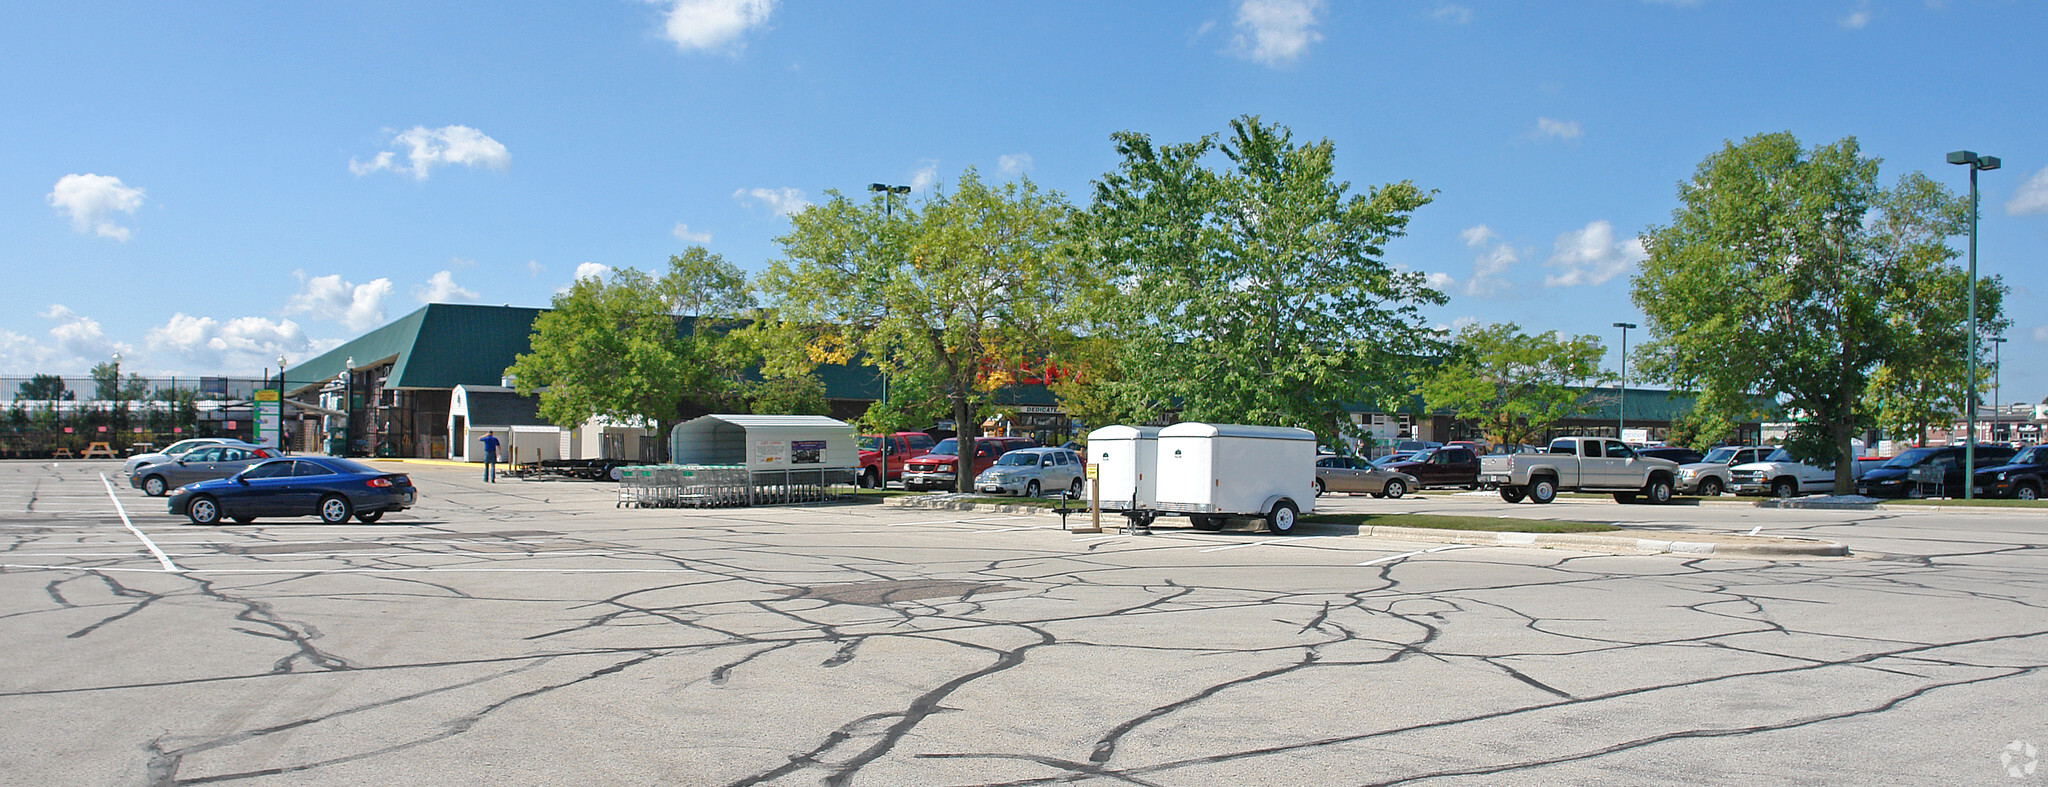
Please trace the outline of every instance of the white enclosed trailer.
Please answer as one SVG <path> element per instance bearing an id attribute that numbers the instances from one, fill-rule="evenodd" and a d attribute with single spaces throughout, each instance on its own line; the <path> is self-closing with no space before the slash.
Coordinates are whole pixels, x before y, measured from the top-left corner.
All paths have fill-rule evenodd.
<path id="1" fill-rule="evenodd" d="M 1123 512 L 1142 522 L 1157 505 L 1156 489 L 1158 456 L 1157 445 L 1161 427 L 1114 425 L 1091 431 L 1087 437 L 1087 459 L 1096 472 L 1095 481 L 1100 509 L 1104 511 Z"/>
<path id="2" fill-rule="evenodd" d="M 1271 532 L 1285 533 L 1294 531 L 1298 514 L 1313 512 L 1316 448 L 1315 433 L 1301 428 L 1198 423 L 1183 423 L 1162 428 L 1157 435 L 1156 512 L 1163 514 L 1186 515 L 1197 529 L 1220 529 L 1228 518 L 1262 518 Z"/>

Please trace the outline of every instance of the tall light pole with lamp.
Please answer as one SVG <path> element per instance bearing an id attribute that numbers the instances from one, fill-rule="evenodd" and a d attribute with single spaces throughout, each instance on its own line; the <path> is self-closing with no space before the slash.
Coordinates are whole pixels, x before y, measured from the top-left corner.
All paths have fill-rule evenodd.
<path id="1" fill-rule="evenodd" d="M 278 380 L 278 445 L 280 452 L 287 452 L 287 443 L 285 435 L 285 410 L 284 406 L 285 384 L 284 376 L 287 358 L 281 353 L 277 359 L 279 372 Z"/>
<path id="2" fill-rule="evenodd" d="M 2002 407 L 2000 400 L 2000 380 L 2002 376 L 2002 369 L 2001 354 L 2002 344 L 2008 340 L 2004 337 L 1998 336 L 1988 338 L 1994 349 L 1994 396 L 1993 421 L 1990 429 L 1992 436 L 1996 437 L 1996 426 L 2001 416 Z"/>
<path id="3" fill-rule="evenodd" d="M 880 183 L 871 183 L 868 187 L 868 191 L 880 193 L 884 196 L 885 206 L 885 219 L 892 218 L 892 209 L 894 196 L 908 195 L 912 189 L 907 185 L 892 185 Z M 882 401 L 885 405 L 888 401 L 889 377 L 885 367 L 882 376 Z"/>
<path id="4" fill-rule="evenodd" d="M 1622 328 L 1621 367 L 1620 398 L 1617 410 L 1617 438 L 1626 442 L 1622 433 L 1625 429 L 1625 412 L 1627 376 L 1627 330 L 1639 327 L 1635 324 L 1624 322 L 1614 322 L 1613 327 Z"/>
<path id="5" fill-rule="evenodd" d="M 1965 499 L 1974 499 L 1974 485 L 1977 401 L 1976 358 L 1980 348 L 1977 333 L 1976 307 L 1977 303 L 1976 268 L 1979 201 L 1977 173 L 1982 170 L 1996 170 L 2002 164 L 1997 157 L 1979 155 L 1971 151 L 1963 150 L 1948 153 L 1946 159 L 1949 164 L 1968 165 L 1970 189 L 1969 202 L 1970 229 L 1968 247 L 1968 273 L 1967 277 L 1968 299 L 1967 319 L 1969 334 L 1967 349 L 1967 380 L 1965 392 L 1966 425 L 1965 460 L 1962 477 Z"/>

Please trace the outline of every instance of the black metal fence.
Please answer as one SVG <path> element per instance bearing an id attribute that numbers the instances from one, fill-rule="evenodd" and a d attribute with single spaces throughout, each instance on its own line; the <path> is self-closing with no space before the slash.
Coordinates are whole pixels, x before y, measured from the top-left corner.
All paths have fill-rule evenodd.
<path id="1" fill-rule="evenodd" d="M 0 404 L 0 459 L 79 456 L 98 442 L 122 457 L 193 437 L 221 437 L 249 440 L 256 436 L 252 398 L 257 390 L 278 388 L 278 379 L 195 376 L 147 378 L 135 375 L 120 380 L 96 379 L 91 376 L 36 375 L 31 377 L 0 377 L 0 395 L 11 393 L 11 400 Z M 286 422 L 287 436 L 296 436 L 295 424 Z"/>

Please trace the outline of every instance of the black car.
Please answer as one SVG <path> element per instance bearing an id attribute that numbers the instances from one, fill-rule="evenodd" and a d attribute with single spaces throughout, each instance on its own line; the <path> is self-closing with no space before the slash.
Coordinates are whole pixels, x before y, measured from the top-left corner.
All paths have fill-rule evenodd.
<path id="1" fill-rule="evenodd" d="M 1963 497 L 1963 479 L 1962 468 L 1965 458 L 1964 446 L 1917 447 L 1903 452 L 1878 467 L 1870 470 L 1857 480 L 1857 491 L 1861 496 L 1886 498 L 1921 497 L 1934 490 L 1932 479 L 1918 480 L 1914 478 L 1914 470 L 1931 469 L 1939 471 L 1941 497 Z M 2010 447 L 1998 445 L 1980 445 L 1975 448 L 1976 467 L 1985 468 L 2006 464 L 2017 453 Z"/>
<path id="2" fill-rule="evenodd" d="M 1976 473 L 1974 492 L 1977 497 L 2012 498 L 2037 501 L 2048 484 L 2048 445 L 2037 445 L 2023 449 L 2006 464 L 1980 469 Z"/>
<path id="3" fill-rule="evenodd" d="M 339 524 L 353 517 L 364 523 L 376 522 L 386 512 L 402 510 L 413 505 L 417 494 L 407 474 L 386 472 L 346 459 L 326 457 L 299 457 L 263 462 L 228 478 L 204 481 L 180 487 L 169 496 L 169 513 L 187 516 L 194 524 L 211 525 L 227 519 L 246 524 L 262 516 L 319 516 L 324 523 Z"/>
<path id="4" fill-rule="evenodd" d="M 1702 461 L 1705 455 L 1700 452 L 1689 448 L 1670 446 L 1661 446 L 1639 449 L 1635 451 L 1638 456 L 1668 460 L 1681 465 L 1696 463 Z"/>

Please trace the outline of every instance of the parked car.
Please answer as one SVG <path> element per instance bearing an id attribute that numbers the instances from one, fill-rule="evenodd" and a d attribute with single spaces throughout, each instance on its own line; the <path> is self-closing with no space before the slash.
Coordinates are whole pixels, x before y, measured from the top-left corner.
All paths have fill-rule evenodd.
<path id="1" fill-rule="evenodd" d="M 1404 462 L 1416 461 L 1424 453 L 1419 451 L 1395 453 L 1371 460 L 1371 464 L 1376 467 L 1385 467 L 1389 465 Z"/>
<path id="2" fill-rule="evenodd" d="M 129 478 L 131 486 L 143 490 L 148 496 L 162 496 L 172 489 L 195 482 L 228 477 L 242 471 L 253 464 L 280 456 L 276 450 L 244 444 L 238 445 L 208 445 L 197 447 L 169 461 L 139 467 Z"/>
<path id="3" fill-rule="evenodd" d="M 1778 448 L 1758 462 L 1730 467 L 1730 489 L 1739 496 L 1750 495 L 1764 495 L 1786 498 L 1807 494 L 1832 492 L 1835 481 L 1835 470 L 1795 460 L 1786 449 Z"/>
<path id="4" fill-rule="evenodd" d="M 1636 449 L 1636 453 L 1640 456 L 1668 460 L 1680 465 L 1684 465 L 1703 461 L 1704 456 L 1701 452 L 1688 448 L 1676 446 L 1655 446 Z"/>
<path id="5" fill-rule="evenodd" d="M 1413 453 L 1442 447 L 1442 442 L 1417 440 L 1398 440 L 1394 445 L 1393 453 Z"/>
<path id="6" fill-rule="evenodd" d="M 1949 497 L 1962 497 L 1964 446 L 1932 446 L 1908 449 L 1878 467 L 1869 471 L 1857 483 L 1858 493 L 1865 496 L 1885 498 L 1922 497 L 1933 487 L 1933 483 L 1917 481 L 1913 476 L 1916 469 L 1931 469 L 1938 472 L 1940 494 Z M 1978 445 L 1974 451 L 1977 466 L 1987 468 L 2007 464 L 2018 453 L 2007 445 Z"/>
<path id="7" fill-rule="evenodd" d="M 164 462 L 201 446 L 219 444 L 233 444 L 248 445 L 242 441 L 225 438 L 190 438 L 175 442 L 161 451 L 139 454 L 129 457 L 124 463 L 122 472 L 126 476 L 132 476 L 136 469 L 144 465 Z"/>
<path id="8" fill-rule="evenodd" d="M 2037 500 L 2048 486 L 2048 445 L 2036 445 L 2021 450 L 2005 464 L 1977 470 L 1973 493 L 1978 497 L 2013 498 L 2025 500 Z"/>
<path id="9" fill-rule="evenodd" d="M 994 464 L 975 476 L 976 491 L 989 494 L 1037 497 L 1047 490 L 1056 490 L 1071 498 L 1080 498 L 1084 485 L 1085 467 L 1079 453 L 1062 448 L 1024 448 L 1010 451 L 998 457 Z"/>
<path id="10" fill-rule="evenodd" d="M 1774 449 L 1754 446 L 1722 446 L 1711 449 L 1700 461 L 1680 465 L 1676 485 L 1678 494 L 1697 495 L 1708 497 L 1718 496 L 1730 487 L 1730 467 L 1762 461 Z"/>
<path id="11" fill-rule="evenodd" d="M 909 490 L 942 489 L 954 489 L 959 469 L 958 438 L 947 438 L 936 443 L 929 453 L 911 458 L 902 475 L 903 486 Z M 1018 437 L 983 437 L 975 439 L 976 450 L 970 467 L 966 470 L 971 478 L 994 464 L 1001 455 L 1017 449 L 1036 447 L 1030 439 Z"/>
<path id="12" fill-rule="evenodd" d="M 303 457 L 265 461 L 230 477 L 183 485 L 169 496 L 169 513 L 188 517 L 194 524 L 211 525 L 227 519 L 246 524 L 264 516 L 317 516 L 327 524 L 341 524 L 352 517 L 364 523 L 374 523 L 386 513 L 402 510 L 416 504 L 416 491 L 407 474 L 385 472 L 347 459 L 327 457 Z"/>
<path id="13" fill-rule="evenodd" d="M 862 488 L 881 488 L 891 481 L 898 481 L 910 459 L 930 452 L 936 443 L 930 435 L 920 432 L 898 432 L 887 435 L 861 435 L 856 438 L 861 471 L 858 480 Z"/>
<path id="14" fill-rule="evenodd" d="M 1473 489 L 1478 488 L 1479 456 L 1469 448 L 1447 447 L 1415 453 L 1409 460 L 1380 465 L 1385 469 L 1406 474 L 1415 478 L 1420 487 L 1442 487 L 1449 486 Z"/>
<path id="15" fill-rule="evenodd" d="M 1672 494 L 1677 465 L 1667 460 L 1642 458 L 1620 440 L 1594 437 L 1569 437 L 1552 440 L 1546 453 L 1484 456 L 1478 481 L 1483 487 L 1498 489 L 1503 500 L 1514 504 L 1526 498 L 1537 504 L 1551 503 L 1560 491 L 1600 491 L 1613 493 L 1616 502 L 1632 502 L 1642 495 L 1657 505 L 1668 502 Z"/>
<path id="16" fill-rule="evenodd" d="M 1400 498 L 1410 489 L 1420 488 L 1421 484 L 1414 476 L 1374 465 L 1358 457 L 1319 457 L 1316 463 L 1315 494 L 1319 496 L 1328 493 L 1367 493 L 1377 498 Z"/>

